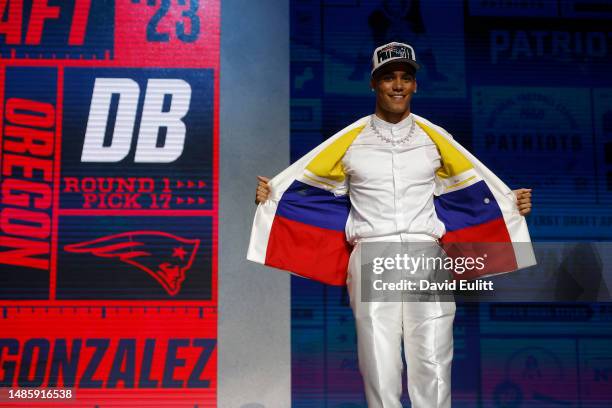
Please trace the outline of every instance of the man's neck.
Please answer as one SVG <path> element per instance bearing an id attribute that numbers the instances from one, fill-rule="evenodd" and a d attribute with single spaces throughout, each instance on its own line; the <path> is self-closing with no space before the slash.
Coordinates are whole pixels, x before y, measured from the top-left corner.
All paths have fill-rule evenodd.
<path id="1" fill-rule="evenodd" d="M 410 115 L 410 111 L 409 107 L 405 112 L 400 113 L 396 113 L 385 111 L 377 107 L 375 111 L 375 115 L 382 120 L 389 123 L 394 124 L 401 122 L 401 121 L 406 118 Z"/>

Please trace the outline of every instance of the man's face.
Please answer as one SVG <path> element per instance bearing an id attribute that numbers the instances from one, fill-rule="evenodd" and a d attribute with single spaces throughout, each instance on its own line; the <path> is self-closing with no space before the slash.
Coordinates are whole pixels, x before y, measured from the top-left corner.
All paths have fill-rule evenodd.
<path id="1" fill-rule="evenodd" d="M 409 108 L 412 95 L 417 90 L 417 84 L 414 74 L 414 70 L 404 64 L 390 64 L 389 67 L 382 68 L 380 72 L 377 72 L 371 82 L 371 86 L 376 92 L 376 98 L 377 108 L 385 112 L 392 114 L 404 114 Z"/>

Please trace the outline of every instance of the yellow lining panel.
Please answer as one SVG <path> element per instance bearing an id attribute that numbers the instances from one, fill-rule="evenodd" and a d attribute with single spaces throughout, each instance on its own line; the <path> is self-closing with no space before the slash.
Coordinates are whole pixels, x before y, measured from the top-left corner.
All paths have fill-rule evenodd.
<path id="1" fill-rule="evenodd" d="M 306 169 L 318 177 L 325 178 L 337 182 L 343 182 L 345 178 L 345 174 L 341 161 L 344 155 L 354 140 L 365 127 L 364 125 L 350 131 L 341 136 L 323 150 L 307 165 Z"/>
<path id="2" fill-rule="evenodd" d="M 443 136 L 433 129 L 423 123 L 417 121 L 416 123 L 425 131 L 436 145 L 442 158 L 442 167 L 435 173 L 442 178 L 450 178 L 473 168 L 473 166 L 470 161 Z"/>

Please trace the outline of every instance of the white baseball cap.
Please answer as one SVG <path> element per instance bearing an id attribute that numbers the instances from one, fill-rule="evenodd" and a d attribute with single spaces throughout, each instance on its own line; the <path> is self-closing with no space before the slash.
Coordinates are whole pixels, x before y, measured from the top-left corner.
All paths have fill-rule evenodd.
<path id="1" fill-rule="evenodd" d="M 391 42 L 375 49 L 372 58 L 372 68 L 371 75 L 373 76 L 375 72 L 382 67 L 393 62 L 400 62 L 405 63 L 413 67 L 416 71 L 421 67 L 416 62 L 414 50 L 410 45 L 403 43 L 395 42 Z"/>

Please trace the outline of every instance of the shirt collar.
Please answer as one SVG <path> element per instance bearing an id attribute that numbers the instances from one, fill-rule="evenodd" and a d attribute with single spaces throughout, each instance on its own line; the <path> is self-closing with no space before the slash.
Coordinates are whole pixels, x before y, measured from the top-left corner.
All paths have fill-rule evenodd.
<path id="1" fill-rule="evenodd" d="M 375 126 L 379 129 L 384 129 L 388 131 L 396 132 L 406 128 L 412 125 L 413 120 L 413 114 L 411 113 L 405 118 L 401 121 L 395 124 L 387 122 L 380 118 L 374 114 L 370 115 Z"/>

